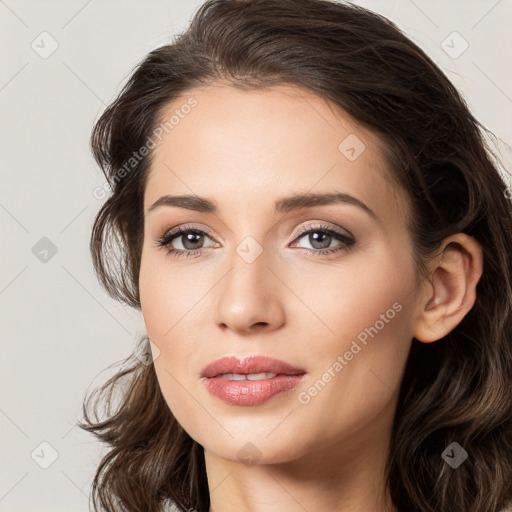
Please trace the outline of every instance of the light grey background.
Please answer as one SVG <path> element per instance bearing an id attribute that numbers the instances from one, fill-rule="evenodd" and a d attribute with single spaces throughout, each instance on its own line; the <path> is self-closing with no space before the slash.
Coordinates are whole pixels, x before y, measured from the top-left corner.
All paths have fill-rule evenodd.
<path id="1" fill-rule="evenodd" d="M 201 1 L 65 0 L 54 1 L 0 0 L 0 37 L 1 57 L 0 80 L 1 157 L 0 216 L 2 243 L 0 274 L 1 342 L 0 383 L 0 512 L 87 511 L 90 486 L 100 455 L 106 450 L 73 424 L 81 415 L 81 405 L 87 386 L 100 383 L 113 372 L 102 370 L 129 355 L 144 325 L 139 314 L 109 299 L 96 282 L 87 246 L 93 219 L 102 202 L 93 191 L 106 183 L 89 152 L 89 135 L 93 123 L 119 90 L 133 67 L 152 49 L 171 40 L 172 35 L 183 30 Z M 512 68 L 510 64 L 512 0 L 362 0 L 354 2 L 381 13 L 393 20 L 439 64 L 465 96 L 475 115 L 500 138 L 499 147 L 509 167 L 512 136 Z M 48 238 L 58 251 L 53 255 L 43 237 Z M 47 55 L 55 44 L 59 46 L 51 55 Z"/>

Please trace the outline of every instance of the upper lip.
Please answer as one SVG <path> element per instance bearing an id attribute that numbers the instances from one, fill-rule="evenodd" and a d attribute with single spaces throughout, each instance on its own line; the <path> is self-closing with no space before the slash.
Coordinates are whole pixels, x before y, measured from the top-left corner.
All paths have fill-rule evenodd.
<path id="1" fill-rule="evenodd" d="M 220 374 L 229 374 L 227 373 L 243 374 L 272 373 L 290 375 L 296 375 L 305 374 L 304 370 L 295 367 L 283 361 L 265 356 L 252 356 L 241 358 L 233 356 L 223 357 L 212 362 L 205 367 L 202 371 L 201 376 L 209 378 L 214 377 Z"/>

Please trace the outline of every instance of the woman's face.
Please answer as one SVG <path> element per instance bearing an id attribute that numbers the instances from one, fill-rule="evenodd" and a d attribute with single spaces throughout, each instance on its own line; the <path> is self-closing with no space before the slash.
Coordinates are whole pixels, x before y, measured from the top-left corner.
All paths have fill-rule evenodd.
<path id="1" fill-rule="evenodd" d="M 216 456 L 235 461 L 286 462 L 326 449 L 329 453 L 357 451 L 388 438 L 401 378 L 413 334 L 418 295 L 410 236 L 406 227 L 408 207 L 404 194 L 391 185 L 377 137 L 312 93 L 290 86 L 247 92 L 219 84 L 194 90 L 171 104 L 163 116 L 167 120 L 178 110 L 172 127 L 155 148 L 144 196 L 145 227 L 140 277 L 140 299 L 148 336 L 160 352 L 154 363 L 162 393 L 173 414 L 191 437 Z M 204 377 L 203 370 L 212 362 L 229 355 L 243 360 L 251 356 L 264 356 L 282 361 L 303 372 L 292 378 L 284 368 L 238 367 L 242 380 L 232 380 L 234 376 Z M 158 246 L 158 240 L 180 227 L 190 233 L 167 237 L 168 247 Z M 330 200 L 296 199 L 292 197 L 330 194 Z M 213 374 L 238 373 L 224 367 L 211 370 Z M 161 200 L 165 196 L 192 196 L 187 200 Z M 270 373 L 247 380 L 246 373 Z"/>

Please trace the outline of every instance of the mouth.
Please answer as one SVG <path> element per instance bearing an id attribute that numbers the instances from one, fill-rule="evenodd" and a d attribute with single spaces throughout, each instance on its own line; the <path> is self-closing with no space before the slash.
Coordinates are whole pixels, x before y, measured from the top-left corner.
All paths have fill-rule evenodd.
<path id="1" fill-rule="evenodd" d="M 205 384 L 209 392 L 214 396 L 231 405 L 244 406 L 252 406 L 262 404 L 279 394 L 293 389 L 303 380 L 306 374 L 305 370 L 293 366 L 283 361 L 271 358 L 259 356 L 253 356 L 241 359 L 234 357 L 226 357 L 215 361 L 206 367 L 200 376 L 205 377 Z"/>

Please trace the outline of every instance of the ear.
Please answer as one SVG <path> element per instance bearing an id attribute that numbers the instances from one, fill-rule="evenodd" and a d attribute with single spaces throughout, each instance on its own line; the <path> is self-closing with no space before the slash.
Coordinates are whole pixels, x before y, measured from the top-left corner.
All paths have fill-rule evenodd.
<path id="1" fill-rule="evenodd" d="M 483 255 L 481 247 L 474 238 L 463 233 L 458 233 L 443 240 L 443 250 L 433 263 L 430 281 L 425 288 L 426 292 L 422 296 L 418 305 L 420 309 L 416 318 L 413 336 L 421 342 L 429 343 L 440 339 L 454 329 L 474 305 L 476 298 L 476 286 L 483 271 Z"/>

